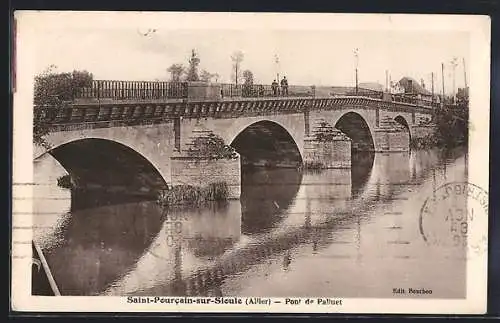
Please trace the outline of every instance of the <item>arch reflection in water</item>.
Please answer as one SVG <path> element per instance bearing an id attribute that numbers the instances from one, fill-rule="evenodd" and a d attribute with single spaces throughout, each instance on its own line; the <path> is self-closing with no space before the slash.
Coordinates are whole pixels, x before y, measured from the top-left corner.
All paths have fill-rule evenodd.
<path id="1" fill-rule="evenodd" d="M 355 199 L 359 196 L 368 182 L 372 171 L 375 157 L 375 153 L 368 151 L 365 152 L 361 151 L 352 151 L 351 156 L 351 168 L 352 190 L 352 198 Z"/>
<path id="2" fill-rule="evenodd" d="M 349 172 L 333 170 L 331 174 L 332 181 L 328 180 L 327 173 L 304 173 L 297 197 L 286 211 L 285 218 L 269 232 L 259 235 L 245 243 L 244 239 L 213 261 L 203 261 L 192 256 L 186 249 L 182 249 L 182 280 L 179 280 L 180 275 L 174 275 L 174 260 L 170 260 L 169 274 L 172 279 L 163 287 L 159 286 L 139 292 L 139 294 L 188 295 L 194 296 L 211 295 L 226 296 L 241 295 L 242 281 L 258 288 L 246 290 L 261 296 L 278 291 L 282 286 L 271 281 L 269 277 L 282 277 L 283 271 L 293 271 L 297 268 L 315 268 L 309 264 L 311 252 L 325 254 L 325 247 L 334 245 L 334 254 L 327 253 L 326 261 L 323 265 L 333 272 L 337 262 L 349 263 L 361 256 L 365 259 L 376 259 L 370 255 L 371 242 L 367 237 L 376 235 L 392 221 L 386 216 L 382 216 L 383 208 L 373 209 L 368 207 L 377 195 L 361 194 L 354 206 L 335 199 L 324 205 L 318 197 L 349 197 L 350 190 L 349 179 Z M 407 169 L 411 169 L 408 160 L 397 155 L 378 159 L 379 168 L 384 169 L 384 163 L 405 162 Z M 300 283 L 291 282 L 290 287 L 295 291 L 304 292 Z M 334 185 L 322 186 L 331 182 L 343 182 L 345 187 L 341 188 Z M 397 173 L 404 174 L 405 165 L 401 165 Z M 258 270 L 272 271 L 268 277 Z M 318 214 L 327 209 L 326 217 L 322 218 Z M 396 177 L 395 181 L 400 184 L 405 177 Z M 290 221 L 293 216 L 301 217 L 298 222 Z M 396 225 L 404 225 L 403 221 L 396 220 Z M 270 286 L 271 290 L 259 290 L 263 287 Z M 324 270 L 321 277 L 327 277 L 328 273 Z M 344 273 L 341 280 L 345 280 L 348 275 Z M 370 225 L 375 221 L 379 221 L 376 226 Z M 177 254 L 172 248 L 172 257 Z M 390 193 L 397 194 L 397 188 Z M 337 261 L 332 261 L 332 257 L 336 257 Z M 381 251 L 387 250 L 385 245 Z M 397 187 L 406 186 L 397 184 Z M 309 212 L 305 212 L 309 206 Z"/>
<path id="3" fill-rule="evenodd" d="M 131 294 L 142 295 L 146 294 L 153 295 L 181 295 L 185 294 L 184 278 L 199 269 L 209 264 L 229 250 L 239 241 L 241 234 L 241 206 L 239 201 L 230 201 L 223 203 L 213 203 L 198 208 L 184 209 L 163 209 L 163 223 L 159 232 L 142 256 L 129 272 L 107 289 L 105 293 L 109 295 L 120 295 Z"/>
<path id="4" fill-rule="evenodd" d="M 207 259 L 211 259 L 222 254 L 240 239 L 241 234 L 242 216 L 241 206 L 239 201 L 229 201 L 221 203 L 213 203 L 205 207 L 192 212 L 179 211 L 179 216 L 190 217 L 183 223 L 182 237 L 182 241 L 186 242 L 186 246 L 195 257 Z"/>
<path id="5" fill-rule="evenodd" d="M 270 230 L 285 217 L 289 208 L 293 202 L 296 196 L 302 181 L 302 172 L 292 168 L 244 168 L 242 171 L 242 193 L 240 198 L 242 210 L 242 233 L 247 234 L 263 233 Z"/>
<path id="6" fill-rule="evenodd" d="M 346 211 L 350 206 L 352 189 L 351 169 L 325 169 L 320 171 L 310 171 L 306 172 L 303 178 L 303 195 L 300 197 L 305 200 L 306 204 L 305 214 L 308 218 L 306 223 L 313 222 L 322 221 L 336 216 L 337 213 Z"/>
<path id="7" fill-rule="evenodd" d="M 410 160 L 410 154 L 407 152 L 393 152 L 389 153 L 375 153 L 372 170 L 364 189 L 358 191 L 358 195 L 360 198 L 378 201 L 387 201 L 391 199 L 394 194 L 395 190 L 398 191 L 398 186 L 402 186 L 410 184 L 411 175 Z"/>
<path id="8" fill-rule="evenodd" d="M 111 283 L 122 276 L 140 257 L 156 235 L 161 227 L 161 213 L 155 202 L 143 202 L 94 208 L 71 212 L 71 217 L 66 225 L 62 234 L 63 241 L 57 248 L 46 250 L 46 257 L 62 295 L 95 295 L 103 290 Z"/>

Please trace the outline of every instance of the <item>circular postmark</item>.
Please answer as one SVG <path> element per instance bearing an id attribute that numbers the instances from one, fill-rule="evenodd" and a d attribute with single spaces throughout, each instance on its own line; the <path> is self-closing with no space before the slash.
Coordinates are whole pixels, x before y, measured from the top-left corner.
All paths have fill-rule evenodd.
<path id="1" fill-rule="evenodd" d="M 477 185 L 466 182 L 450 182 L 444 184 L 433 190 L 433 194 L 426 199 L 421 207 L 419 219 L 419 226 L 420 232 L 425 242 L 431 245 L 462 252 L 463 256 L 467 257 L 484 254 L 487 249 L 486 226 L 488 214 L 488 192 Z"/>

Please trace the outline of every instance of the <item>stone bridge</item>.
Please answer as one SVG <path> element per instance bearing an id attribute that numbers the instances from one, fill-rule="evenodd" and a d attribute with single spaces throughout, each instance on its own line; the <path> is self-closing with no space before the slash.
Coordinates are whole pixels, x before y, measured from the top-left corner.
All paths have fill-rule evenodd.
<path id="1" fill-rule="evenodd" d="M 398 102 L 385 98 L 373 98 L 361 96 L 330 96 L 326 97 L 306 96 L 274 97 L 223 97 L 219 86 L 196 84 L 188 87 L 186 97 L 176 98 L 91 98 L 77 99 L 63 105 L 35 107 L 34 119 L 48 127 L 49 133 L 44 137 L 49 147 L 35 146 L 35 159 L 49 152 L 81 186 L 98 189 L 103 187 L 126 190 L 136 186 L 138 192 L 149 192 L 157 189 L 183 184 L 202 186 L 215 182 L 223 181 L 229 184 L 231 197 L 239 198 L 241 182 L 241 165 L 318 168 L 349 168 L 351 164 L 351 151 L 393 152 L 409 150 L 410 139 L 425 136 L 435 130 L 432 122 L 434 109 L 428 106 Z M 233 147 L 237 153 L 234 158 L 219 158 L 206 152 L 203 146 L 211 145 L 214 138 L 222 139 L 225 145 Z"/>

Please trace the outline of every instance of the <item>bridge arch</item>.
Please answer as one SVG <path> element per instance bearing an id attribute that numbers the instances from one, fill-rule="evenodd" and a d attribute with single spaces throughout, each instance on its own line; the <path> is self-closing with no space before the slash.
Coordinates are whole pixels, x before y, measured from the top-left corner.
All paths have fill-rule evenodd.
<path id="1" fill-rule="evenodd" d="M 349 137 L 352 141 L 352 147 L 353 151 L 374 151 L 375 147 L 373 133 L 374 135 L 373 126 L 369 120 L 357 111 L 350 110 L 344 113 L 338 118 L 334 124 L 334 127 L 341 131 Z"/>
<path id="2" fill-rule="evenodd" d="M 239 126 L 240 130 L 231 135 L 232 138 L 227 142 L 241 155 L 243 165 L 248 164 L 263 166 L 271 164 L 274 166 L 289 167 L 297 167 L 302 163 L 303 157 L 299 143 L 295 137 L 292 129 L 291 133 L 284 125 L 276 121 L 263 119 L 246 125 L 243 127 Z"/>
<path id="3" fill-rule="evenodd" d="M 66 170 L 70 177 L 72 188 L 72 205 L 77 208 L 97 206 L 97 205 L 113 203 L 114 200 L 133 197 L 150 199 L 156 196 L 157 190 L 167 188 L 167 181 L 158 166 L 140 152 L 126 144 L 109 138 L 87 137 L 83 138 L 75 138 L 57 143 L 41 155 L 49 154 Z M 88 204 L 90 200 L 95 201 L 92 205 Z"/>
<path id="4" fill-rule="evenodd" d="M 406 119 L 406 118 L 401 115 L 397 115 L 394 119 L 394 120 L 405 127 L 409 134 L 410 141 L 411 141 L 412 135 L 411 127 L 410 126 Z"/>

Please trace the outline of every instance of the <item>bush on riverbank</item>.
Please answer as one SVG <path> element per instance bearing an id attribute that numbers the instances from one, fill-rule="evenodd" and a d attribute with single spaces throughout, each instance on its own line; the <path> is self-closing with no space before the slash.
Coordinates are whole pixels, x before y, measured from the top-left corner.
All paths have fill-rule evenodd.
<path id="1" fill-rule="evenodd" d="M 424 137 L 418 138 L 411 138 L 410 143 L 410 148 L 417 149 L 425 149 L 437 147 L 438 148 L 452 148 L 463 145 L 466 145 L 468 141 L 468 137 L 469 125 L 467 119 L 467 115 L 463 116 L 448 109 L 438 109 L 432 122 L 435 124 L 435 132 Z"/>
<path id="2" fill-rule="evenodd" d="M 439 139 L 436 135 L 427 135 L 429 136 L 418 138 L 411 138 L 410 144 L 410 148 L 413 149 L 426 149 L 436 147 L 440 147 L 442 144 Z"/>
<path id="3" fill-rule="evenodd" d="M 73 188 L 73 185 L 71 180 L 71 176 L 68 174 L 66 175 L 64 175 L 57 178 L 57 185 L 62 188 L 69 189 Z"/>
<path id="4" fill-rule="evenodd" d="M 205 187 L 198 187 L 190 185 L 180 185 L 174 186 L 170 189 L 161 191 L 158 195 L 158 203 L 164 206 L 187 205 L 198 205 L 210 201 L 224 201 L 228 199 L 229 195 L 229 188 L 227 182 L 218 182 L 212 183 Z"/>

